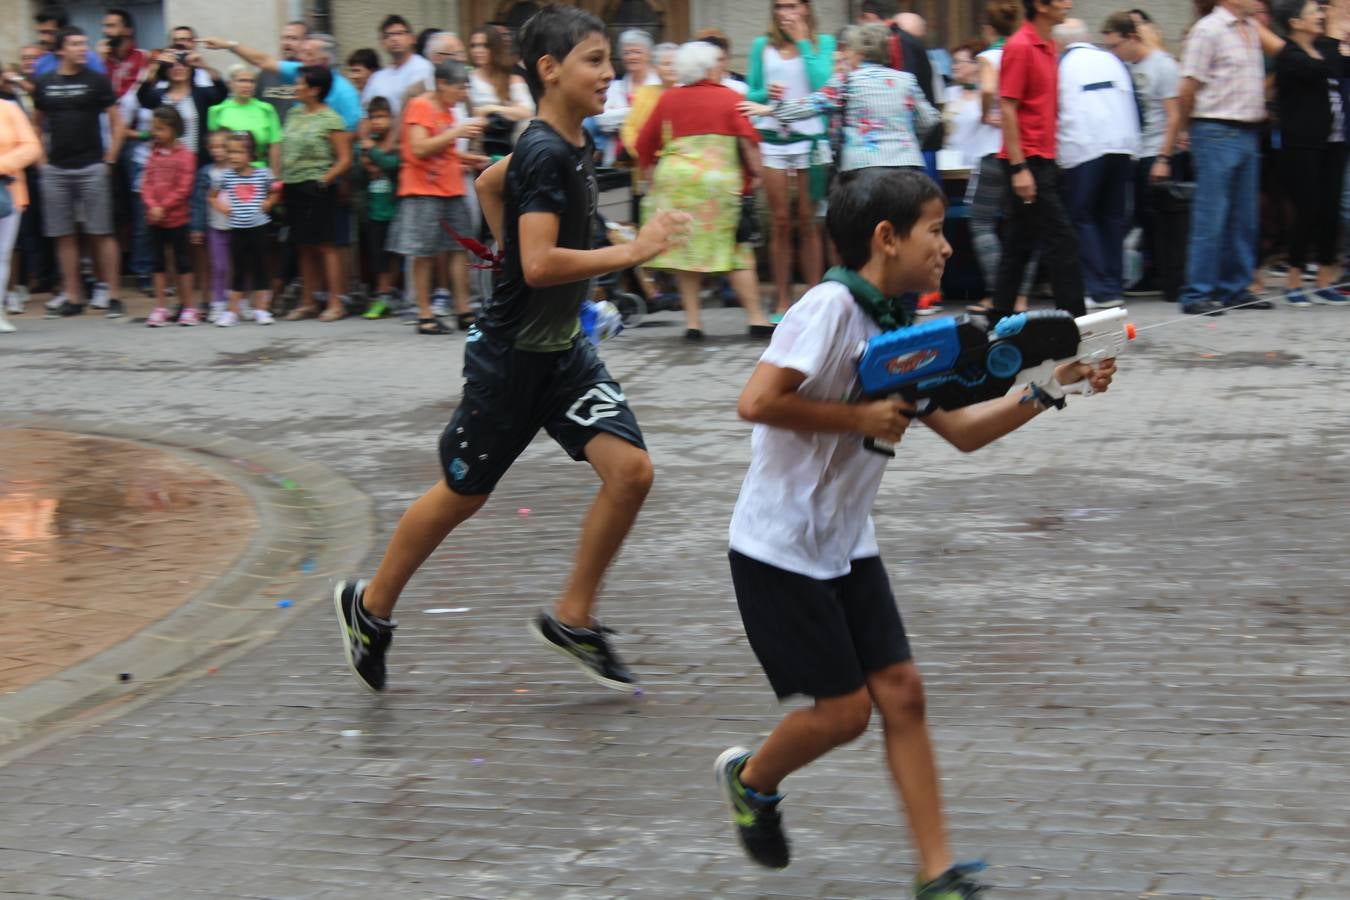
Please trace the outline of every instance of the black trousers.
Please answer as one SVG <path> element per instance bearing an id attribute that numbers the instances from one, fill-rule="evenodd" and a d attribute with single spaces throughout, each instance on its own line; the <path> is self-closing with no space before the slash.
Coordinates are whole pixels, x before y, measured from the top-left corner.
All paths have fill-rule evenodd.
<path id="1" fill-rule="evenodd" d="M 1005 219 L 1005 239 L 993 300 L 994 306 L 1001 311 L 1012 311 L 1023 276 L 1024 270 L 1039 242 L 1042 250 L 1041 261 L 1049 270 L 1056 306 L 1076 317 L 1085 314 L 1083 276 L 1077 235 L 1067 213 L 1061 193 L 1058 170 L 1054 161 L 1038 157 L 1028 157 L 1027 168 L 1035 180 L 1037 192 L 1035 202 L 1025 204 L 1011 187 L 1012 175 L 1005 169 L 1005 176 L 1008 180 L 1008 210 Z"/>
<path id="2" fill-rule="evenodd" d="M 1318 148 L 1285 148 L 1281 151 L 1285 186 L 1289 193 L 1292 219 L 1287 263 L 1294 268 L 1303 268 L 1311 252 L 1315 263 L 1332 266 L 1337 262 L 1341 228 L 1340 207 L 1346 156 L 1346 144 L 1330 143 Z"/>
<path id="3" fill-rule="evenodd" d="M 231 230 L 230 235 L 232 274 L 232 291 L 239 292 L 270 290 L 271 282 L 268 266 L 269 236 L 270 230 L 267 224 L 250 228 L 236 228 Z"/>

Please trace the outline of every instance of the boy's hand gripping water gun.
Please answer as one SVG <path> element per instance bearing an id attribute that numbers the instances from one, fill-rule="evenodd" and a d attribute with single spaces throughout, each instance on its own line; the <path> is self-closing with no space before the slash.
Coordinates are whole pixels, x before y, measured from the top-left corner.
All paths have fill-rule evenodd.
<path id="1" fill-rule="evenodd" d="M 1055 378 L 1056 367 L 1075 360 L 1095 365 L 1119 355 L 1136 331 L 1125 319 L 1125 309 L 1113 309 L 1073 319 L 1066 311 L 1037 311 L 1005 317 L 989 332 L 967 316 L 929 322 L 879 334 L 861 346 L 858 364 L 862 398 L 872 400 L 896 396 L 915 406 L 918 417 L 939 409 L 956 409 L 1005 395 L 1015 384 L 1034 384 L 1059 401 L 1070 390 L 1092 391 L 1090 385 L 1062 387 Z M 865 447 L 893 457 L 893 446 L 867 437 Z"/>

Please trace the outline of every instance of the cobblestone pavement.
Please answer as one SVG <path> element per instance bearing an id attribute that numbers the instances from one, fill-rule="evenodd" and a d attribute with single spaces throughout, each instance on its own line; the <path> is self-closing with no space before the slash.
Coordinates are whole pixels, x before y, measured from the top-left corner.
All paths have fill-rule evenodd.
<path id="1" fill-rule="evenodd" d="M 706 346 L 685 346 L 676 314 L 660 314 L 605 348 L 648 434 L 659 477 L 649 503 L 610 578 L 601 611 L 646 688 L 641 697 L 591 687 L 525 637 L 524 622 L 559 587 L 594 480 L 542 439 L 529 449 L 490 504 L 437 553 L 403 598 L 387 696 L 368 696 L 345 671 L 328 611 L 317 603 L 270 641 L 109 721 L 9 753 L 0 775 L 0 891 L 80 897 L 905 897 L 914 864 L 874 732 L 789 779 L 785 812 L 797 859 L 783 874 L 754 869 L 738 851 L 710 776 L 713 757 L 728 744 L 757 742 L 781 714 L 743 639 L 724 561 L 726 521 L 748 457 L 748 428 L 734 417 L 734 399 L 757 355 L 736 312 L 710 312 Z M 986 857 L 995 898 L 1119 897 L 1340 898 L 1350 896 L 1345 849 L 1350 827 L 1345 535 L 1350 527 L 1343 310 L 1246 312 L 1142 333 L 1110 395 L 1077 401 L 977 455 L 961 456 L 917 428 L 888 472 L 877 508 L 878 531 L 925 677 L 957 855 Z M 341 471 L 373 496 L 381 541 L 408 502 L 436 477 L 435 437 L 456 402 L 462 337 L 426 340 L 391 322 L 149 331 L 104 321 L 35 322 L 24 316 L 0 360 L 7 410 L 221 433 L 282 449 Z M 1141 326 L 1171 315 L 1159 302 L 1132 311 Z"/>

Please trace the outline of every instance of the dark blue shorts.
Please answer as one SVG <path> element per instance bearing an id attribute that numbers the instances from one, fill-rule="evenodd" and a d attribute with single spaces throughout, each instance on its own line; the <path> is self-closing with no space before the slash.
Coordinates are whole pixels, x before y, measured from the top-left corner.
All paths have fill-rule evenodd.
<path id="1" fill-rule="evenodd" d="M 464 385 L 461 403 L 439 439 L 440 460 L 449 486 L 457 494 L 472 496 L 489 494 L 542 427 L 575 461 L 585 460 L 585 446 L 600 433 L 613 434 L 641 449 L 646 449 L 638 424 L 618 383 L 613 379 L 587 339 L 579 334 L 569 349 L 555 352 L 534 352 L 515 349 L 509 342 L 491 337 L 475 328 L 469 332 L 464 359 Z"/>
<path id="2" fill-rule="evenodd" d="M 747 638 L 779 699 L 799 694 L 814 698 L 842 697 L 866 686 L 866 676 L 913 657 L 884 565 L 877 556 L 854 560 L 848 575 L 824 581 L 781 569 L 731 550 L 730 557 L 732 579 Z"/>

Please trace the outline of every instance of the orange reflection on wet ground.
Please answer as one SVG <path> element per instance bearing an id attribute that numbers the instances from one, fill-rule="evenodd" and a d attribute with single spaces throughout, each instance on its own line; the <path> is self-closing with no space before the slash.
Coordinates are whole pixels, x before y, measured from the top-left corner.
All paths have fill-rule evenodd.
<path id="1" fill-rule="evenodd" d="M 0 428 L 0 565 L 6 590 L 0 609 L 0 628 L 8 637 L 0 651 L 0 693 L 8 693 L 53 674 L 123 640 L 177 608 L 212 579 L 225 572 L 246 547 L 258 524 L 253 504 L 238 486 L 173 453 L 127 441 L 40 429 Z"/>

